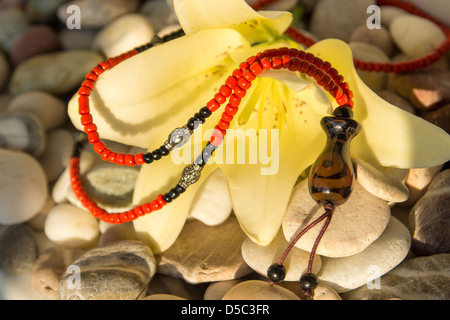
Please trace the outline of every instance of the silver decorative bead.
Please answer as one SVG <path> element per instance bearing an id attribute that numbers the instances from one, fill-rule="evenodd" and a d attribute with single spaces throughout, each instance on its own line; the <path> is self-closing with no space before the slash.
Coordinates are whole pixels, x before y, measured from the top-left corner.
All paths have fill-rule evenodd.
<path id="1" fill-rule="evenodd" d="M 172 150 L 174 146 L 175 147 L 179 148 L 188 142 L 191 134 L 192 133 L 190 129 L 186 127 L 182 127 L 174 130 L 170 133 L 168 140 L 168 144 L 172 145 Z"/>
<path id="2" fill-rule="evenodd" d="M 201 175 L 201 172 L 203 168 L 197 164 L 194 163 L 184 168 L 181 177 L 179 181 L 179 185 L 186 189 L 189 185 L 193 184 L 199 180 Z"/>

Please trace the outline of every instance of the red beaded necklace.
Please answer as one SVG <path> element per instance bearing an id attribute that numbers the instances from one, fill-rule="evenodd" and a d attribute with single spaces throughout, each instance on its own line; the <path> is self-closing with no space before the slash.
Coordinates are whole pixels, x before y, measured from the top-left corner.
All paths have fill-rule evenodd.
<path id="1" fill-rule="evenodd" d="M 188 120 L 184 126 L 174 130 L 160 147 L 148 153 L 127 154 L 112 151 L 101 141 L 96 126 L 90 113 L 89 98 L 98 78 L 103 72 L 140 53 L 155 46 L 181 36 L 184 32 L 180 31 L 162 38 L 156 36 L 150 43 L 99 63 L 86 77 L 78 91 L 78 100 L 80 121 L 88 138 L 81 138 L 76 142 L 70 164 L 70 175 L 73 192 L 84 207 L 95 217 L 109 223 L 124 223 L 160 209 L 177 198 L 192 184 L 199 180 L 202 170 L 216 149 L 220 146 L 240 103 L 252 85 L 252 81 L 264 71 L 282 69 L 305 74 L 311 78 L 334 98 L 339 106 L 333 111 L 333 116 L 325 117 L 321 120 L 321 125 L 327 135 L 326 145 L 311 169 L 308 181 L 310 194 L 315 201 L 323 206 L 325 213 L 305 227 L 294 237 L 278 262 L 273 264 L 268 268 L 267 275 L 271 283 L 283 281 L 287 272 L 282 264 L 289 252 L 300 238 L 313 227 L 325 220 L 312 248 L 306 273 L 301 276 L 300 285 L 307 296 L 311 296 L 318 283 L 317 278 L 312 272 L 312 265 L 317 247 L 331 220 L 335 207 L 343 204 L 350 196 L 353 186 L 354 171 L 349 152 L 349 144 L 352 138 L 360 132 L 360 126 L 353 118 L 353 94 L 343 77 L 330 63 L 304 51 L 287 47 L 266 50 L 246 59 L 232 73 L 211 100 Z M 185 167 L 177 184 L 165 193 L 161 193 L 152 201 L 135 207 L 125 212 L 110 213 L 98 206 L 84 190 L 80 175 L 80 154 L 86 140 L 90 143 L 95 151 L 103 160 L 120 165 L 132 166 L 148 164 L 170 154 L 171 150 L 187 142 L 194 130 L 225 103 L 225 109 L 208 142 L 196 160 L 191 164 Z M 433 53 L 423 58 L 411 62 L 395 64 L 380 64 L 355 61 L 357 67 L 367 70 L 390 72 L 406 72 L 425 66 L 435 61 L 449 49 L 450 39 L 450 32 L 445 26 L 438 24 L 447 35 L 447 40 Z M 291 27 L 285 33 L 297 41 L 308 44 L 313 44 L 310 40 Z M 418 15 L 425 16 L 412 6 L 398 1 L 378 1 L 383 4 L 394 4 Z M 265 0 L 253 6 L 257 7 L 275 0 Z"/>

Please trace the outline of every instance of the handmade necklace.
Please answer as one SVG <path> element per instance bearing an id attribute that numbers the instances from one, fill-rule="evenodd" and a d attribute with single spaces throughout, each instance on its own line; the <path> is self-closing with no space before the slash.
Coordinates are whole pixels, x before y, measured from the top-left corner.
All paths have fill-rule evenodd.
<path id="1" fill-rule="evenodd" d="M 304 74 L 312 79 L 335 99 L 338 105 L 331 116 L 324 117 L 320 123 L 327 136 L 326 146 L 311 168 L 308 180 L 310 196 L 326 210 L 321 216 L 302 229 L 291 241 L 279 260 L 268 268 L 267 275 L 271 283 L 283 281 L 286 273 L 283 263 L 288 254 L 298 240 L 308 231 L 319 223 L 325 221 L 311 249 L 307 270 L 300 278 L 300 286 L 307 296 L 311 297 L 318 283 L 317 277 L 312 273 L 312 266 L 317 247 L 331 221 L 335 207 L 343 204 L 349 197 L 352 191 L 354 171 L 350 156 L 349 147 L 350 142 L 361 130 L 360 126 L 353 118 L 353 94 L 343 77 L 330 63 L 302 50 L 284 47 L 266 50 L 246 59 L 232 73 L 211 100 L 188 120 L 185 125 L 172 131 L 166 141 L 158 148 L 150 152 L 133 154 L 115 152 L 107 147 L 101 140 L 96 126 L 90 113 L 89 98 L 100 75 L 124 61 L 152 47 L 184 35 L 182 30 L 161 38 L 156 36 L 151 42 L 120 55 L 101 62 L 87 74 L 78 91 L 78 110 L 85 134 L 76 141 L 70 164 L 71 186 L 76 197 L 87 210 L 95 217 L 109 223 L 123 223 L 134 220 L 144 215 L 160 209 L 176 199 L 191 185 L 199 180 L 202 170 L 221 143 L 234 116 L 238 110 L 241 100 L 252 85 L 252 81 L 264 71 L 282 69 Z M 152 201 L 137 206 L 125 212 L 111 213 L 98 206 L 84 190 L 80 173 L 80 155 L 86 140 L 90 143 L 95 151 L 103 160 L 120 165 L 132 166 L 149 164 L 166 156 L 175 148 L 180 147 L 188 142 L 194 130 L 225 103 L 225 109 L 208 142 L 193 163 L 185 167 L 177 184 L 165 193 L 161 193 Z M 446 42 L 430 57 L 419 63 L 386 66 L 360 62 L 367 70 L 400 72 L 409 71 L 410 66 L 418 68 L 429 64 L 448 50 L 450 41 L 448 37 Z M 298 41 L 300 33 L 290 27 L 286 33 Z"/>

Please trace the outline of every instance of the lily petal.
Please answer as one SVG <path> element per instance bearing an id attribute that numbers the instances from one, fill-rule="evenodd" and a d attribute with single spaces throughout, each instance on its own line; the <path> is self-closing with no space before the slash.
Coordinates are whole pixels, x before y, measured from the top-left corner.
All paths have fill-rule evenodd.
<path id="1" fill-rule="evenodd" d="M 148 50 L 127 60 L 101 75 L 90 97 L 91 112 L 102 138 L 146 148 L 161 144 L 173 129 L 182 125 L 214 96 L 218 89 L 218 85 L 225 82 L 235 65 L 228 55 L 231 51 L 250 46 L 248 42 L 234 29 L 217 29 L 203 30 L 189 37 L 185 36 Z M 69 116 L 77 128 L 82 130 L 79 119 L 77 96 L 74 96 L 69 103 Z"/>
<path id="2" fill-rule="evenodd" d="M 361 123 L 363 129 L 359 135 L 355 137 L 351 147 L 353 155 L 375 165 L 390 167 L 409 168 L 429 167 L 444 163 L 450 159 L 450 135 L 438 127 L 420 118 L 390 104 L 375 94 L 358 76 L 353 64 L 351 49 L 343 41 L 332 39 L 317 42 L 307 50 L 320 58 L 328 61 L 343 75 L 354 95 L 354 118 Z"/>
<path id="3" fill-rule="evenodd" d="M 281 11 L 264 11 L 256 12 L 243 0 L 174 0 L 174 8 L 180 24 L 187 35 L 190 35 L 204 29 L 222 27 L 232 28 L 238 31 L 251 43 L 270 41 L 281 36 L 282 34 L 292 22 L 292 13 Z"/>
<path id="4" fill-rule="evenodd" d="M 256 79 L 255 81 L 265 81 L 271 85 L 261 86 L 261 90 L 265 88 L 268 92 L 254 91 L 253 95 L 261 96 L 260 100 L 255 106 L 255 110 L 245 125 L 239 127 L 237 123 L 232 124 L 232 129 L 241 129 L 244 134 L 233 134 L 233 130 L 228 131 L 223 152 L 229 161 L 219 165 L 227 177 L 234 211 L 244 231 L 252 241 L 260 245 L 267 245 L 275 237 L 283 219 L 294 184 L 302 171 L 312 163 L 324 144 L 325 134 L 317 134 L 321 117 L 330 109 L 330 103 L 328 98 L 319 92 L 318 87 L 312 83 L 307 87 L 298 92 L 291 90 L 283 84 L 273 79 Z M 246 161 L 241 164 L 237 163 L 242 154 L 238 154 L 241 145 L 246 145 Z M 230 148 L 236 148 L 234 164 L 230 164 L 230 156 L 226 153 Z M 251 157 L 257 153 L 258 162 L 251 162 Z M 285 116 L 281 118 L 279 109 L 283 110 Z M 251 100 L 252 96 L 245 99 Z M 254 130 L 259 127 L 259 131 Z"/>

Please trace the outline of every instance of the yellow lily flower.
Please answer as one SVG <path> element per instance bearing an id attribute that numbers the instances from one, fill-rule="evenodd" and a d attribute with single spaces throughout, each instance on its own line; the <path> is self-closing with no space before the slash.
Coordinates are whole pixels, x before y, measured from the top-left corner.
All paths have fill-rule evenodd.
<path id="1" fill-rule="evenodd" d="M 177 39 L 143 52 L 102 74 L 91 97 L 91 111 L 101 137 L 107 139 L 152 150 L 163 143 L 172 130 L 185 124 L 189 118 L 211 99 L 235 68 L 248 57 L 269 48 L 286 47 L 303 48 L 282 34 L 293 20 L 289 12 L 253 11 L 244 0 L 174 0 L 175 11 L 186 36 Z M 313 163 L 325 144 L 325 136 L 319 123 L 337 105 L 312 79 L 289 71 L 276 70 L 262 73 L 252 84 L 241 104 L 239 111 L 231 123 L 229 132 L 211 162 L 206 165 L 198 182 L 191 186 L 178 198 L 157 212 L 141 217 L 133 222 L 138 235 L 157 252 L 165 251 L 175 241 L 185 222 L 195 195 L 206 178 L 215 170 L 222 170 L 226 176 L 234 212 L 248 237 L 259 245 L 267 245 L 276 236 L 287 208 L 292 190 L 300 174 Z M 354 94 L 354 117 L 362 126 L 363 130 L 352 142 L 351 151 L 353 156 L 378 166 L 405 168 L 434 166 L 450 159 L 450 139 L 448 134 L 439 128 L 384 101 L 366 86 L 356 73 L 350 48 L 342 41 L 330 39 L 321 41 L 306 50 L 331 63 L 344 77 Z M 152 200 L 157 194 L 166 192 L 176 185 L 186 162 L 173 160 L 186 156 L 190 163 L 206 141 L 221 115 L 221 109 L 213 114 L 192 138 L 191 144 L 171 153 L 180 157 L 169 156 L 141 168 L 134 194 L 134 203 L 139 204 Z M 69 103 L 69 114 L 75 126 L 80 129 L 77 101 L 75 96 Z M 240 144 L 245 145 L 246 157 L 244 163 L 238 163 L 240 154 L 230 152 Z M 257 161 L 251 161 L 254 152 L 258 152 Z"/>

